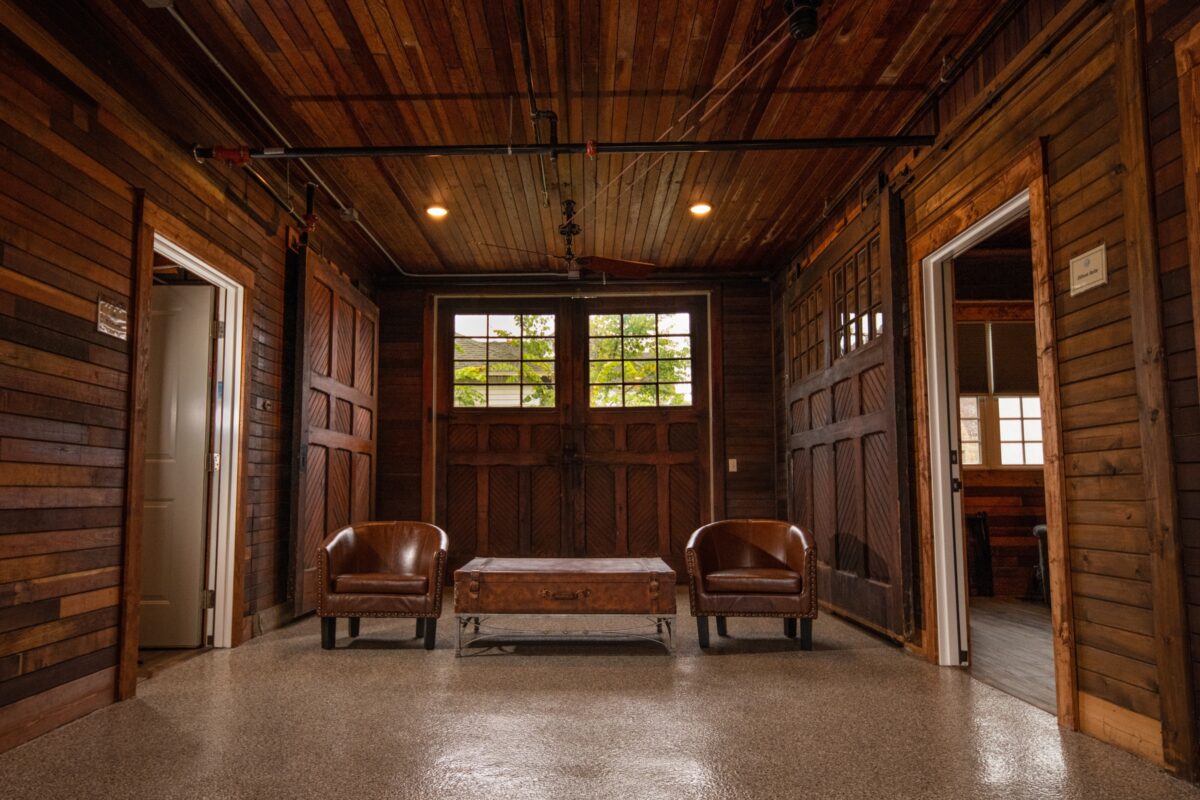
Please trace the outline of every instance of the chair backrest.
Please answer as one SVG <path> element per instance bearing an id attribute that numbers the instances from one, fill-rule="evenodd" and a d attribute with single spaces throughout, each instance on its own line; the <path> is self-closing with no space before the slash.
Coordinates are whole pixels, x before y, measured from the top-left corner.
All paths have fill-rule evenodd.
<path id="1" fill-rule="evenodd" d="M 757 519 L 734 519 L 713 522 L 697 530 L 693 538 L 708 563 L 713 564 L 715 569 L 762 567 L 775 567 L 790 561 L 789 553 L 797 557 L 802 550 L 810 546 L 808 536 L 800 529 L 785 521 Z"/>
<path id="2" fill-rule="evenodd" d="M 335 545 L 345 553 L 345 562 L 353 572 L 384 572 L 408 574 L 419 574 L 427 571 L 430 559 L 447 546 L 447 535 L 435 525 L 416 521 L 381 521 L 352 524 L 340 531 Z"/>

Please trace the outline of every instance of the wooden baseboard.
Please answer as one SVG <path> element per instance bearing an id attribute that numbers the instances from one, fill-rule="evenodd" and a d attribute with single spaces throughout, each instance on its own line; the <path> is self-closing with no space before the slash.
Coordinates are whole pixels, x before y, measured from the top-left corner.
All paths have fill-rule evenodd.
<path id="1" fill-rule="evenodd" d="M 11 704 L 0 709 L 0 753 L 13 748 L 114 702 L 116 698 L 116 667 L 105 669 Z"/>
<path id="2" fill-rule="evenodd" d="M 1083 692 L 1078 693 L 1078 705 L 1080 728 L 1082 732 L 1165 767 L 1161 723 L 1154 719 L 1116 705 L 1099 697 Z"/>

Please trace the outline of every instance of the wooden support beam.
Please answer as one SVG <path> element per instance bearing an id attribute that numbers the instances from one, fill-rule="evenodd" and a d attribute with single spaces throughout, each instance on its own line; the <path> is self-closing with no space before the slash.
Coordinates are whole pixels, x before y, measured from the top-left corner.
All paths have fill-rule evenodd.
<path id="1" fill-rule="evenodd" d="M 1155 648 L 1161 714 L 1164 762 L 1173 770 L 1192 779 L 1196 769 L 1194 705 L 1172 445 L 1167 398 L 1155 217 L 1154 213 L 1144 66 L 1145 12 L 1143 0 L 1120 0 L 1115 7 L 1117 48 L 1116 83 L 1120 130 L 1120 150 L 1126 176 L 1123 182 L 1124 226 L 1128 264 L 1131 317 L 1139 407 L 1139 431 L 1143 456 L 1151 571 Z"/>

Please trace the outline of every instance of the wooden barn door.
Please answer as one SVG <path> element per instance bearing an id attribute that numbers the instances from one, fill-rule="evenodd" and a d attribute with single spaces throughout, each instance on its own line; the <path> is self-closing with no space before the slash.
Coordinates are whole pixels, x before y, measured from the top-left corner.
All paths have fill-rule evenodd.
<path id="1" fill-rule="evenodd" d="M 711 520 L 710 483 L 707 316 L 703 297 L 615 298 L 594 299 L 578 303 L 577 338 L 572 349 L 578 354 L 576 380 L 583 397 L 576 403 L 571 478 L 574 495 L 574 552 L 589 556 L 661 556 L 680 576 L 686 573 L 683 555 L 689 536 L 700 525 Z M 604 364 L 614 365 L 621 356 L 610 358 L 620 349 L 624 358 L 646 359 L 626 362 L 623 376 Z"/>
<path id="2" fill-rule="evenodd" d="M 296 389 L 294 415 L 293 538 L 294 597 L 297 614 L 315 609 L 317 554 L 320 542 L 332 531 L 351 522 L 371 520 L 374 511 L 377 413 L 378 307 L 332 268 L 315 257 L 297 257 L 299 293 L 297 320 Z"/>
<path id="3" fill-rule="evenodd" d="M 449 533 L 451 566 L 460 565 L 476 555 L 551 557 L 570 554 L 569 511 L 563 458 L 569 432 L 566 426 L 573 400 L 568 373 L 569 356 L 560 345 L 570 337 L 569 301 L 553 298 L 545 300 L 485 300 L 445 302 L 439 309 L 437 363 L 439 382 L 439 452 L 437 520 Z M 534 354 L 539 360 L 521 361 Z"/>
<path id="4" fill-rule="evenodd" d="M 436 519 L 450 535 L 452 566 L 476 556 L 661 556 L 683 575 L 683 549 L 693 529 L 710 519 L 710 492 L 707 322 L 703 297 L 621 298 L 583 300 L 562 298 L 445 300 L 439 304 L 437 351 L 437 424 Z M 613 355 L 612 347 L 635 350 L 629 370 L 633 384 L 625 382 L 625 353 Z M 659 324 L 687 325 L 686 331 L 659 333 Z M 600 336 L 590 336 L 592 320 L 609 325 Z M 686 397 L 689 405 L 658 405 L 659 396 L 676 401 Z M 674 376 L 665 388 L 654 379 L 660 372 Z M 627 337 L 621 329 L 624 321 L 639 327 Z M 672 347 L 685 349 L 660 359 L 660 343 L 664 354 Z M 553 345 L 544 340 L 552 323 Z"/>
<path id="5" fill-rule="evenodd" d="M 789 437 L 790 511 L 793 520 L 813 532 L 818 552 L 820 600 L 834 610 L 899 638 L 912 621 L 906 596 L 906 513 L 902 513 L 901 487 L 906 485 L 906 448 L 897 433 L 897 379 L 904 381 L 904 369 L 897 370 L 896 318 L 889 244 L 891 224 L 880 225 L 885 198 L 873 202 L 810 264 L 803 268 L 788 291 L 786 327 L 789 385 L 786 396 Z"/>

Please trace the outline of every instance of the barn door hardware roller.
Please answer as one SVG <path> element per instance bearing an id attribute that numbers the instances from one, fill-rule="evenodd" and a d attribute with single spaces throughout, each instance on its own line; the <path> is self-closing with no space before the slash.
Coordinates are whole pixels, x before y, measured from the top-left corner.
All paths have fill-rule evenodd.
<path id="1" fill-rule="evenodd" d="M 934 145 L 935 137 L 931 135 L 906 135 L 900 136 L 829 137 L 817 138 L 720 140 L 710 141 L 632 141 L 605 143 L 595 141 L 539 144 L 503 145 L 488 144 L 454 145 L 294 147 L 238 147 L 194 146 L 193 155 L 198 159 L 215 159 L 239 165 L 255 160 L 289 159 L 483 156 L 534 156 L 675 153 L 786 151 L 837 149 L 926 147 Z"/>

